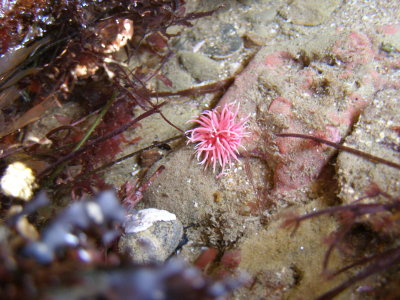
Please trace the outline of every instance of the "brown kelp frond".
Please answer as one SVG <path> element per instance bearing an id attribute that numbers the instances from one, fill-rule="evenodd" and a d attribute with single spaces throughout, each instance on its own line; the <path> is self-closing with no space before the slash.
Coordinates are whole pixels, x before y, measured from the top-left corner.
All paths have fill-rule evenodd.
<path id="1" fill-rule="evenodd" d="M 173 92 L 153 92 L 149 95 L 152 97 L 161 97 L 182 96 L 195 96 L 207 93 L 211 93 L 214 92 L 219 91 L 222 89 L 227 89 L 232 82 L 233 82 L 233 78 L 227 78 L 213 83 L 202 85 L 187 89 L 179 91 Z"/>

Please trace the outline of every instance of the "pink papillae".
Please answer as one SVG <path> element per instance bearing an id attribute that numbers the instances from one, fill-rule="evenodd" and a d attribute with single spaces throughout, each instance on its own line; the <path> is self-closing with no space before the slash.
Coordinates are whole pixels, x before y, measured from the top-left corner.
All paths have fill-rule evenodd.
<path id="1" fill-rule="evenodd" d="M 244 126 L 248 118 L 237 119 L 240 106 L 233 103 L 225 105 L 220 111 L 220 108 L 205 111 L 196 119 L 190 121 L 201 125 L 196 128 L 186 131 L 188 138 L 188 143 L 196 143 L 195 149 L 196 149 L 197 158 L 206 168 L 212 164 L 214 173 L 218 162 L 222 168 L 221 175 L 223 175 L 226 165 L 231 165 L 234 160 L 238 160 L 237 154 L 239 146 L 243 147 L 241 144 L 243 138 L 249 135 Z"/>

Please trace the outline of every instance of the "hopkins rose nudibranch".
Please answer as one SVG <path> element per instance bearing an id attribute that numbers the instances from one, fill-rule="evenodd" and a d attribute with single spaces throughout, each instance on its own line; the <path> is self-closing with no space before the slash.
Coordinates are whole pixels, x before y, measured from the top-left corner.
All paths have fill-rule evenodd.
<path id="1" fill-rule="evenodd" d="M 198 123 L 200 126 L 185 132 L 188 136 L 188 143 L 195 143 L 196 154 L 199 164 L 205 165 L 205 168 L 212 164 L 214 173 L 218 162 L 222 169 L 218 177 L 223 175 L 226 165 L 232 166 L 233 160 L 238 160 L 237 156 L 239 147 L 245 148 L 241 144 L 243 138 L 249 136 L 249 132 L 246 132 L 245 127 L 248 117 L 239 119 L 238 114 L 240 106 L 234 103 L 224 105 L 222 109 L 218 107 L 212 110 L 206 110 L 196 119 L 188 121 Z"/>

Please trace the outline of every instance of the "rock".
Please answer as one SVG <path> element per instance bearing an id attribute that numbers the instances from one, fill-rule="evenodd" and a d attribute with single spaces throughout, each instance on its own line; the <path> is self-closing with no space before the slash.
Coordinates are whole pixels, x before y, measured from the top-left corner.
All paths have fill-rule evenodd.
<path id="1" fill-rule="evenodd" d="M 400 116 L 398 112 L 400 93 L 398 90 L 388 90 L 377 93 L 375 98 L 371 104 L 365 109 L 351 135 L 346 138 L 346 145 L 387 160 L 399 163 L 400 159 L 399 150 L 400 138 L 398 130 L 398 124 L 400 124 Z M 372 183 L 377 184 L 381 190 L 393 196 L 399 195 L 400 189 L 400 170 L 381 164 L 371 162 L 361 157 L 355 156 L 349 153 L 341 152 L 338 157 L 337 165 L 340 189 L 339 197 L 347 204 L 351 203 L 359 198 L 364 196 L 369 192 Z M 377 197 L 373 201 L 380 201 Z M 381 201 L 385 200 L 383 195 Z"/>
<path id="2" fill-rule="evenodd" d="M 157 89 L 162 92 L 166 91 L 169 92 L 174 92 L 187 89 L 192 87 L 194 83 L 193 78 L 186 71 L 182 69 L 177 60 L 178 59 L 171 59 L 166 65 L 164 69 L 164 74 L 166 78 L 170 81 L 170 86 L 167 86 L 166 83 L 161 81 L 162 80 L 157 80 Z"/>
<path id="3" fill-rule="evenodd" d="M 255 3 L 262 5 L 269 5 L 273 4 L 273 1 L 269 0 L 238 0 L 238 2 L 251 7 L 252 5 L 253 7 Z"/>
<path id="4" fill-rule="evenodd" d="M 185 69 L 192 75 L 192 77 L 201 82 L 206 81 L 218 80 L 221 72 L 221 68 L 219 63 L 200 53 L 196 53 L 187 51 L 183 51 L 179 53 L 180 61 Z"/>
<path id="5" fill-rule="evenodd" d="M 231 56 L 240 50 L 243 46 L 243 39 L 239 35 L 237 31 L 232 24 L 221 23 L 216 31 L 220 33 L 219 35 L 211 36 L 207 37 L 203 50 L 204 53 L 215 59 L 223 59 L 227 58 Z"/>
<path id="6" fill-rule="evenodd" d="M 215 203 L 213 193 L 219 190 L 215 177 L 211 170 L 204 171 L 204 167 L 199 166 L 194 155 L 193 147 L 188 146 L 172 153 L 162 160 L 155 164 L 149 172 L 150 175 L 157 169 L 160 163 L 168 166 L 154 181 L 152 185 L 144 193 L 144 199 L 137 206 L 154 207 L 167 210 L 174 213 L 185 226 L 198 223 L 206 216 L 206 209 L 217 207 Z"/>
<path id="7" fill-rule="evenodd" d="M 262 229 L 251 234 L 241 242 L 233 252 L 227 251 L 221 259 L 226 265 L 226 260 L 234 266 L 236 265 L 240 256 L 238 268 L 242 270 L 254 278 L 255 282 L 253 290 L 258 290 L 262 285 L 262 291 L 268 295 L 270 299 L 297 299 L 300 294 L 305 299 L 311 299 L 318 295 L 340 282 L 341 278 L 321 283 L 321 262 L 326 254 L 326 248 L 321 246 L 321 240 L 314 236 L 327 236 L 338 228 L 334 218 L 326 215 L 316 218 L 312 218 L 301 224 L 295 234 L 291 235 L 287 229 L 282 228 L 282 219 L 278 218 L 269 222 L 267 230 Z M 300 217 L 310 211 L 323 209 L 327 205 L 320 199 L 298 208 L 296 212 Z M 332 268 L 339 268 L 344 263 L 343 258 L 337 251 L 333 251 L 329 263 Z M 270 286 L 261 283 L 266 277 Z M 351 299 L 347 295 L 339 299 Z M 300 277 L 301 284 L 297 283 Z M 282 287 L 276 290 L 276 286 Z"/>
<path id="8" fill-rule="evenodd" d="M 381 43 L 381 49 L 386 52 L 390 53 L 395 51 L 400 52 L 400 25 L 383 25 L 385 26 L 381 26 L 377 29 L 379 34 L 378 39 Z"/>
<path id="9" fill-rule="evenodd" d="M 287 6 L 280 10 L 280 14 L 290 22 L 296 24 L 301 25 L 312 26 L 319 25 L 325 22 L 329 17 L 334 10 L 341 4 L 341 0 L 294 0 Z"/>
<path id="10" fill-rule="evenodd" d="M 269 8 L 260 11 L 252 12 L 246 15 L 246 19 L 253 24 L 267 24 L 273 21 L 275 17 L 277 14 L 277 12 L 275 8 Z"/>
<path id="11" fill-rule="evenodd" d="M 268 9 L 260 10 L 262 11 L 257 11 L 246 14 L 246 18 L 251 25 L 252 23 L 252 29 L 245 33 L 246 37 L 256 45 L 267 45 L 273 37 L 277 35 L 279 31 L 279 25 L 273 22 L 277 14 L 277 6 L 271 5 Z"/>
<path id="12" fill-rule="evenodd" d="M 133 262 L 141 264 L 152 263 L 163 263 L 174 251 L 183 237 L 183 228 L 182 224 L 176 217 L 176 215 L 165 210 L 161 210 L 153 208 L 147 208 L 127 215 L 124 224 L 125 233 L 121 238 L 119 242 L 119 251 L 128 254 L 131 258 Z"/>

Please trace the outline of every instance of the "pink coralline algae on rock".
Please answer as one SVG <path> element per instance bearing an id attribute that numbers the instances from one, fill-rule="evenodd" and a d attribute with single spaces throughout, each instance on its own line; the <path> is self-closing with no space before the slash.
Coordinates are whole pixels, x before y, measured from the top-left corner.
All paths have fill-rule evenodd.
<path id="1" fill-rule="evenodd" d="M 239 118 L 238 115 L 240 106 L 234 103 L 224 105 L 222 109 L 218 106 L 216 109 L 204 111 L 197 119 L 191 120 L 188 122 L 194 122 L 201 125 L 193 129 L 186 131 L 188 138 L 188 143 L 195 143 L 196 155 L 201 165 L 205 165 L 205 168 L 212 164 L 214 173 L 218 162 L 222 169 L 218 177 L 223 175 L 226 165 L 231 166 L 234 160 L 238 160 L 238 148 L 243 147 L 241 143 L 244 137 L 250 136 L 245 127 L 248 118 Z"/>

